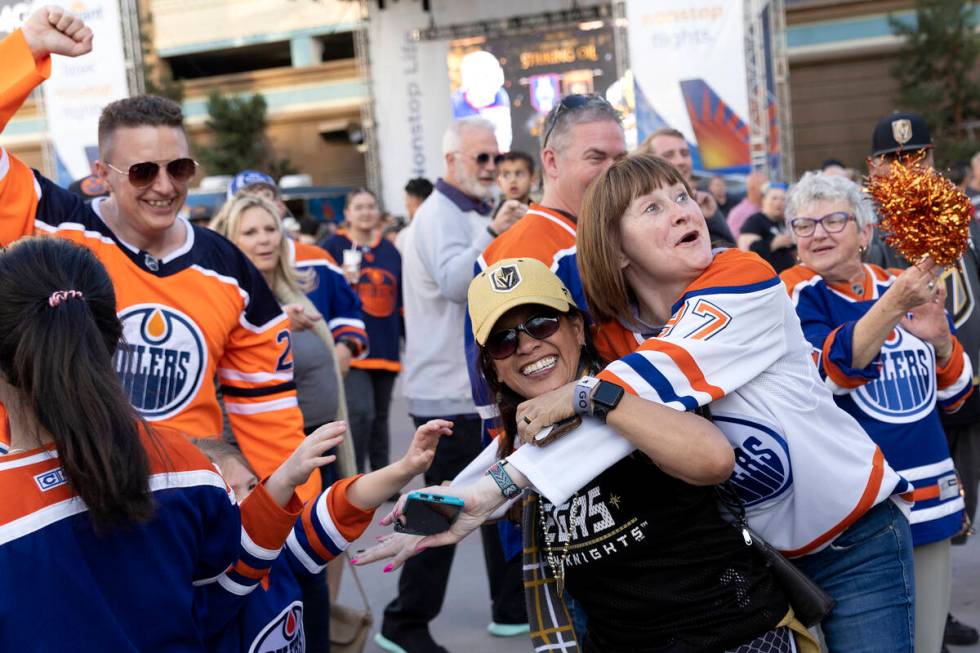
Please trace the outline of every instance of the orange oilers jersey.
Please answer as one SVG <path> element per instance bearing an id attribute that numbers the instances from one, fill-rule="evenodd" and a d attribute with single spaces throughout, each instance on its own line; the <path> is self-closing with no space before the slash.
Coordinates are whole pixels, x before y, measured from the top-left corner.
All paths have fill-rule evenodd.
<path id="1" fill-rule="evenodd" d="M 220 437 L 223 422 L 213 379 L 220 383 L 230 424 L 240 447 L 260 478 L 267 476 L 303 441 L 302 419 L 294 387 L 288 321 L 261 275 L 238 248 L 216 233 L 186 224 L 184 245 L 160 260 L 117 238 L 100 216 L 102 198 L 89 206 L 0 148 L 0 245 L 6 245 L 26 235 L 39 234 L 63 237 L 93 250 L 114 280 L 118 315 L 124 326 L 124 339 L 114 363 L 132 403 L 149 423 L 164 425 L 193 437 Z M 50 62 L 35 63 L 19 31 L 0 42 L 0 126 L 4 124 L 29 93 L 46 76 Z M 297 491 L 304 500 L 314 497 L 321 487 L 317 475 Z"/>

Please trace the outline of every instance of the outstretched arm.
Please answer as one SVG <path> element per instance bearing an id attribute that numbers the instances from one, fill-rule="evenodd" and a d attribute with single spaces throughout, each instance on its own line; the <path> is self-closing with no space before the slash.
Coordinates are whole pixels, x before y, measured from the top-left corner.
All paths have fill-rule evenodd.
<path id="1" fill-rule="evenodd" d="M 452 435 L 452 421 L 436 419 L 427 422 L 419 427 L 405 455 L 398 461 L 360 477 L 347 489 L 347 497 L 351 504 L 362 510 L 375 509 L 401 489 L 415 476 L 428 470 L 432 462 L 440 437 Z"/>

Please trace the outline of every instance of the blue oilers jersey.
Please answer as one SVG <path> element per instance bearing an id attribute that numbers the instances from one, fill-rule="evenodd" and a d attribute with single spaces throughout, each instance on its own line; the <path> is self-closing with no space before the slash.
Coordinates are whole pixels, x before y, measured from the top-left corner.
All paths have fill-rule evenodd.
<path id="1" fill-rule="evenodd" d="M 352 347 L 354 357 L 364 357 L 368 349 L 368 339 L 359 298 L 347 283 L 341 269 L 330 254 L 319 247 L 289 240 L 288 245 L 292 261 L 297 271 L 302 274 L 313 273 L 312 285 L 307 292 L 307 296 L 326 322 L 336 343 L 343 339 Z"/>
<path id="2" fill-rule="evenodd" d="M 401 256 L 392 243 L 378 234 L 370 245 L 358 248 L 362 256 L 358 280 L 355 288 L 361 303 L 368 337 L 370 343 L 367 356 L 350 364 L 353 368 L 370 370 L 374 369 L 400 372 L 400 340 L 403 333 L 401 278 Z M 343 260 L 343 251 L 356 248 L 346 231 L 341 230 L 324 244 L 324 248 L 337 260 Z"/>
<path id="3" fill-rule="evenodd" d="M 784 272 L 782 278 L 789 291 L 822 378 L 833 393 L 837 404 L 856 419 L 882 450 L 889 463 L 915 487 L 911 497 L 915 501 L 911 517 L 913 541 L 916 546 L 948 538 L 960 530 L 964 505 L 938 411 L 954 412 L 973 390 L 971 362 L 954 336 L 953 353 L 944 367 L 938 367 L 934 347 L 899 324 L 887 337 L 878 356 L 867 366 L 858 369 L 852 365 L 852 342 L 855 326 L 890 287 L 895 278 L 891 273 L 873 265 L 865 265 L 865 280 L 860 287 L 828 282 L 811 270 L 801 265 Z"/>
<path id="4" fill-rule="evenodd" d="M 71 651 L 82 653 L 161 651 L 204 653 L 208 631 L 222 625 L 221 595 L 233 595 L 260 581 L 270 564 L 254 554 L 285 538 L 302 505 L 295 496 L 287 510 L 277 507 L 261 486 L 238 508 L 217 469 L 181 434 L 157 427 L 154 440 L 144 439 L 150 465 L 149 487 L 156 507 L 151 520 L 106 533 L 94 532 L 86 505 L 68 486 L 54 445 L 0 457 L 0 492 L 5 497 L 0 512 L 0 651 Z M 215 601 L 200 601 L 202 588 L 213 588 Z"/>
<path id="5" fill-rule="evenodd" d="M 347 500 L 347 489 L 361 476 L 356 476 L 336 482 L 315 500 L 307 503 L 298 519 L 294 518 L 288 533 L 276 543 L 280 546 L 266 552 L 264 568 L 269 568 L 268 575 L 224 592 L 219 587 L 201 588 L 199 598 L 220 606 L 221 617 L 214 614 L 219 608 L 212 609 L 213 618 L 227 624 L 217 631 L 213 630 L 206 649 L 213 653 L 302 653 L 305 649 L 302 594 L 298 578 L 320 573 L 328 561 L 341 554 L 369 525 L 375 510 L 360 510 Z"/>

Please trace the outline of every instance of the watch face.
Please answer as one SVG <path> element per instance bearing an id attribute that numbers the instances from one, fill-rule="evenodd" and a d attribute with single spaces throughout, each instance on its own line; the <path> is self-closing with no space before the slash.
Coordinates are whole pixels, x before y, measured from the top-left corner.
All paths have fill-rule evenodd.
<path id="1" fill-rule="evenodd" d="M 610 408 L 617 406 L 625 391 L 622 387 L 612 383 L 602 381 L 598 386 L 593 396 L 593 403 Z"/>

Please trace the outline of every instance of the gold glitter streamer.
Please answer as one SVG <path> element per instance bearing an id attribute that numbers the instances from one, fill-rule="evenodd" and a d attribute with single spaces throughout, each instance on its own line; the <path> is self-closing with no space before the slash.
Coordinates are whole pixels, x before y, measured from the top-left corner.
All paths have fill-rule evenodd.
<path id="1" fill-rule="evenodd" d="M 888 244 L 910 262 L 917 262 L 929 255 L 940 266 L 954 265 L 966 250 L 969 237 L 969 224 L 973 217 L 972 205 L 968 197 L 949 180 L 931 168 L 918 165 L 925 153 L 916 158 L 905 162 L 898 160 L 891 163 L 889 175 L 869 179 L 867 190 L 876 203 L 881 217 L 878 226 Z"/>

